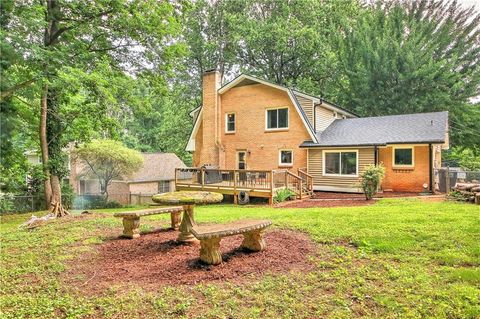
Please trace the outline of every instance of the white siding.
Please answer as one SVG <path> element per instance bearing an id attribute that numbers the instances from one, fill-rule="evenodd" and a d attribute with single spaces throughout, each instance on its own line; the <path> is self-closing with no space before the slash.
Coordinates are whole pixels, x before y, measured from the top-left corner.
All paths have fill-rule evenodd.
<path id="1" fill-rule="evenodd" d="M 334 118 L 334 111 L 325 108 L 321 106 L 316 106 L 315 114 L 316 118 L 316 123 L 315 127 L 316 131 L 322 131 L 326 129 L 338 116 Z"/>
<path id="2" fill-rule="evenodd" d="M 310 99 L 297 95 L 296 96 L 296 97 L 299 103 L 306 115 L 313 128 L 314 125 L 314 103 L 312 99 Z"/>

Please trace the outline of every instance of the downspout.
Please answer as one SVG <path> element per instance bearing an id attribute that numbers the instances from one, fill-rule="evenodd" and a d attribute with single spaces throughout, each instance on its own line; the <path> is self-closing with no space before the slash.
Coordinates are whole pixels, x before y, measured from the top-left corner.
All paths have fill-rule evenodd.
<path id="1" fill-rule="evenodd" d="M 429 190 L 432 194 L 433 192 L 433 149 L 432 144 L 429 144 Z"/>
<path id="2" fill-rule="evenodd" d="M 374 165 L 376 166 L 378 163 L 378 147 L 376 144 L 374 147 Z"/>

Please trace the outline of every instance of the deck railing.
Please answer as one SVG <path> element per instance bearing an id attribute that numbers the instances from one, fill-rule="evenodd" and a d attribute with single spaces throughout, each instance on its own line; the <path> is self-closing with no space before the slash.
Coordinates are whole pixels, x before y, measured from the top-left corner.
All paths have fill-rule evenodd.
<path id="1" fill-rule="evenodd" d="M 313 177 L 301 169 L 298 171 L 298 175 L 286 169 L 280 170 L 234 170 L 203 168 L 175 168 L 175 185 L 180 188 L 195 189 L 205 190 L 203 189 L 233 190 L 234 195 L 237 191 L 245 190 L 266 191 L 273 197 L 275 190 L 282 188 L 287 188 L 293 191 L 301 199 L 303 195 L 310 194 L 313 186 Z"/>
<path id="2" fill-rule="evenodd" d="M 313 191 L 313 176 L 307 173 L 306 170 L 303 169 L 299 169 L 298 172 L 298 176 L 301 178 L 302 182 L 302 192 L 305 192 L 311 195 Z"/>
<path id="3" fill-rule="evenodd" d="M 175 184 L 181 186 L 191 186 L 195 188 L 219 188 L 244 189 L 271 190 L 275 187 L 272 182 L 272 171 L 260 170 L 236 170 L 196 168 L 175 168 Z"/>

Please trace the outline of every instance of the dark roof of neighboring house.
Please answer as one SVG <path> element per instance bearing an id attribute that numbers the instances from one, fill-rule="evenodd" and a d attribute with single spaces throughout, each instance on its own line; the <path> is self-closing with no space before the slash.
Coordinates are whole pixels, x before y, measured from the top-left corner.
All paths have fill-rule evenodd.
<path id="1" fill-rule="evenodd" d="M 141 153 L 144 159 L 144 163 L 142 168 L 127 179 L 129 183 L 130 182 L 146 182 L 151 181 L 174 180 L 175 176 L 175 168 L 187 167 L 182 160 L 173 153 Z"/>
<path id="2" fill-rule="evenodd" d="M 318 144 L 308 140 L 301 144 L 301 147 L 323 147 L 364 146 L 394 144 L 405 144 L 410 143 L 414 144 L 425 143 L 445 143 L 446 135 L 448 128 L 448 112 L 434 112 L 432 113 L 425 113 L 385 116 L 360 118 L 338 119 L 336 120 L 322 132 L 317 132 Z"/>

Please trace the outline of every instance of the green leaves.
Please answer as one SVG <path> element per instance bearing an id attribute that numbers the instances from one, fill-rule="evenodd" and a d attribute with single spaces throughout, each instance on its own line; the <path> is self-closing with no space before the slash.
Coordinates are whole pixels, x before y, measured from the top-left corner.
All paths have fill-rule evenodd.
<path id="1" fill-rule="evenodd" d="M 77 157 L 86 163 L 84 174 L 94 174 L 101 181 L 103 192 L 107 192 L 108 186 L 113 179 L 122 179 L 129 176 L 140 169 L 143 164 L 143 158 L 139 152 L 125 147 L 121 142 L 110 140 L 94 140 L 89 143 L 81 146 L 76 152 Z"/>
<path id="2" fill-rule="evenodd" d="M 339 91 L 339 100 L 347 107 L 364 116 L 370 116 L 447 110 L 451 112 L 453 143 L 467 144 L 480 142 L 479 136 L 470 131 L 480 131 L 480 118 L 476 111 L 468 111 L 471 106 L 469 98 L 478 95 L 478 86 L 480 82 L 479 51 L 477 44 L 480 38 L 479 24 L 480 15 L 470 10 L 464 9 L 455 3 L 448 3 L 444 1 L 418 0 L 410 2 L 394 2 L 380 1 L 362 11 L 353 23 L 345 25 L 345 34 L 339 41 L 339 55 L 347 82 L 344 90 Z M 459 118 L 468 113 L 466 129 L 457 129 L 464 124 Z M 470 124 L 470 119 L 476 122 Z"/>

